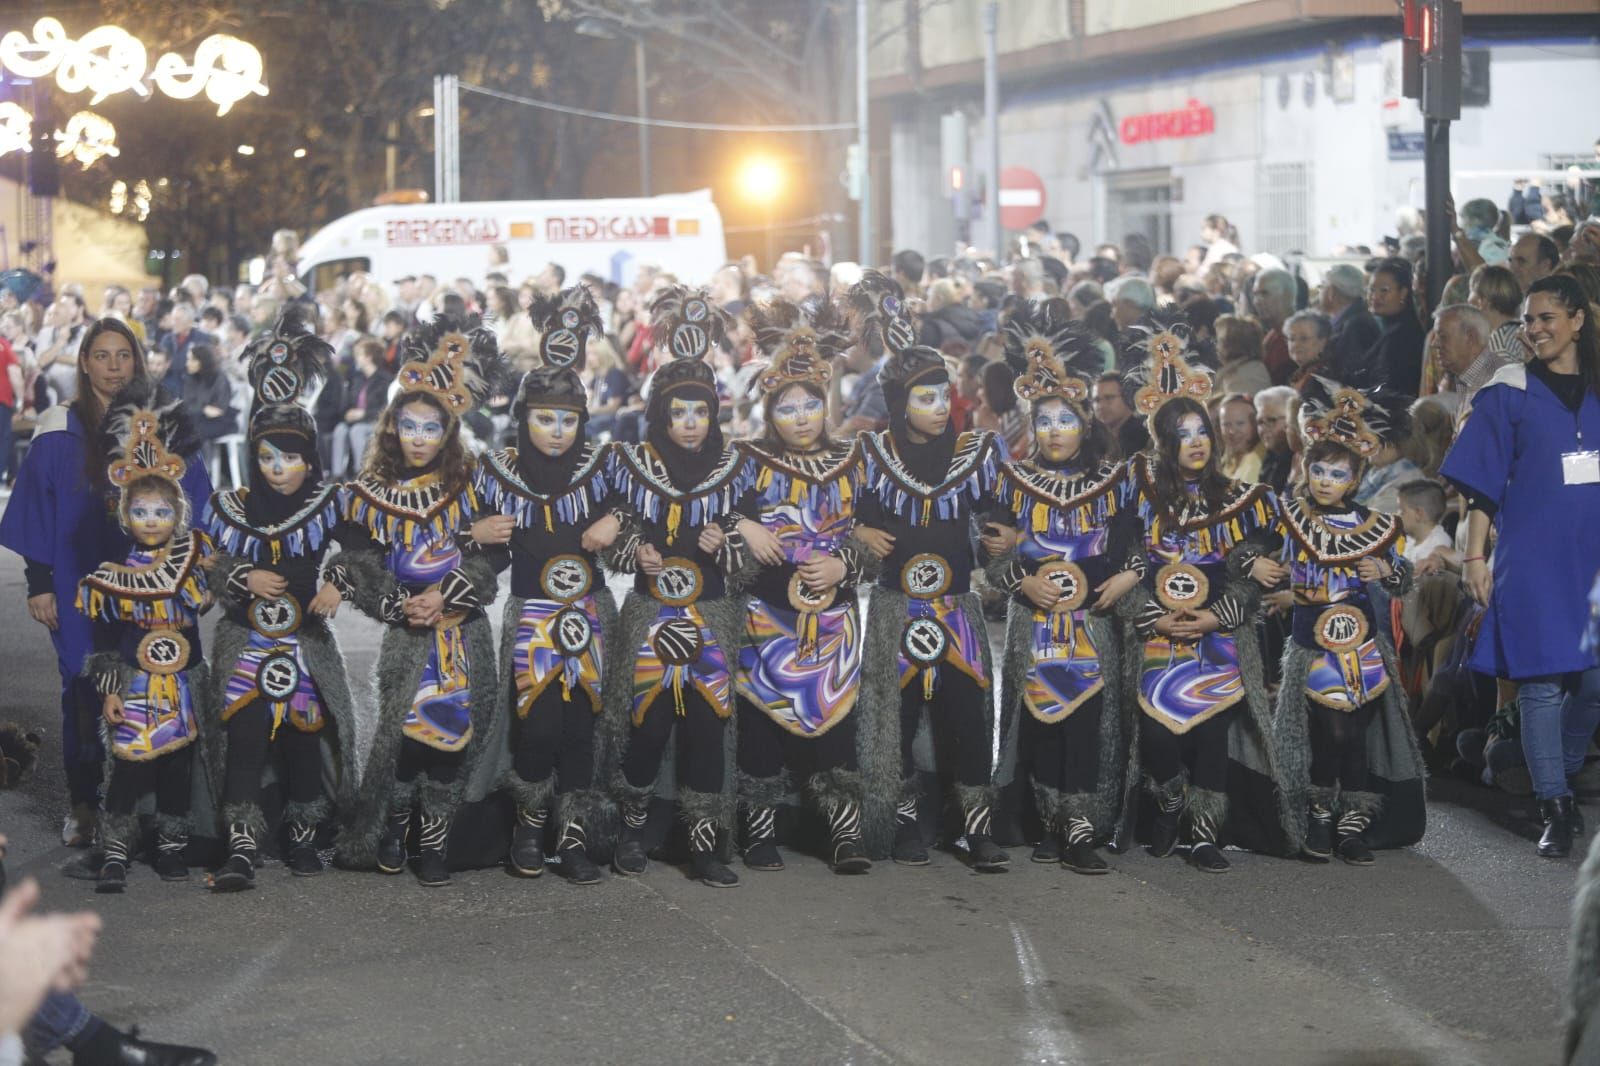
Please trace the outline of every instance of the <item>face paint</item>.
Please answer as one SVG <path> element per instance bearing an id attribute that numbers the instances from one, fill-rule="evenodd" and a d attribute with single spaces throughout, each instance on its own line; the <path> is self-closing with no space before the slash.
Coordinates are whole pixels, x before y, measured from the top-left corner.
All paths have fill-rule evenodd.
<path id="1" fill-rule="evenodd" d="M 431 462 L 442 449 L 445 432 L 444 417 L 430 404 L 416 402 L 406 404 L 397 413 L 395 423 L 397 436 L 405 459 L 412 467 L 422 467 Z"/>
<path id="2" fill-rule="evenodd" d="M 1034 410 L 1033 429 L 1039 455 L 1048 462 L 1059 463 L 1069 461 L 1077 455 L 1081 447 L 1085 425 L 1075 412 L 1062 400 L 1049 400 Z"/>
<path id="3" fill-rule="evenodd" d="M 772 426 L 786 446 L 798 450 L 806 450 L 816 445 L 821 438 L 825 419 L 825 402 L 800 386 L 792 386 L 781 394 L 772 407 Z"/>
<path id="4" fill-rule="evenodd" d="M 147 491 L 135 494 L 129 502 L 127 508 L 129 532 L 138 544 L 145 547 L 158 547 L 172 537 L 177 522 L 177 510 L 165 495 Z"/>
<path id="5" fill-rule="evenodd" d="M 578 412 L 557 408 L 530 408 L 526 415 L 530 441 L 537 452 L 550 457 L 558 457 L 565 454 L 575 442 L 580 420 Z"/>
<path id="6" fill-rule="evenodd" d="M 710 404 L 702 400 L 672 398 L 669 402 L 668 414 L 669 418 L 668 437 L 674 444 L 689 451 L 698 451 L 708 437 L 710 426 Z"/>
<path id="7" fill-rule="evenodd" d="M 256 458 L 262 476 L 272 490 L 285 495 L 291 495 L 300 489 L 308 474 L 308 465 L 302 455 L 280 450 L 267 440 L 258 443 Z"/>
<path id="8" fill-rule="evenodd" d="M 1351 464 L 1344 460 L 1320 460 L 1309 463 L 1307 471 L 1308 487 L 1313 500 L 1321 506 L 1332 506 L 1342 501 L 1354 484 L 1354 471 Z"/>
<path id="9" fill-rule="evenodd" d="M 916 432 L 930 438 L 942 434 L 948 423 L 950 416 L 951 387 L 947 382 L 936 385 L 919 385 L 912 388 L 908 397 L 906 412 L 906 420 L 909 427 Z"/>
<path id="10" fill-rule="evenodd" d="M 1204 419 L 1200 415 L 1190 414 L 1182 418 L 1177 426 L 1178 449 L 1178 466 L 1186 473 L 1197 474 L 1204 469 L 1211 456 L 1213 444 L 1210 430 Z"/>

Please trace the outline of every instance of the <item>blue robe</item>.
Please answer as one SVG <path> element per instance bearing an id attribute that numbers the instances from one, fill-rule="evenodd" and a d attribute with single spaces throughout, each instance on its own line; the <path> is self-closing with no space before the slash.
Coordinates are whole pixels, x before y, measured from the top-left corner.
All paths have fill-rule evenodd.
<path id="1" fill-rule="evenodd" d="M 1581 426 L 1583 450 L 1600 449 L 1600 401 L 1586 388 L 1576 419 L 1548 387 L 1522 365 L 1505 366 L 1475 395 L 1472 411 L 1439 472 L 1464 491 L 1479 495 L 1497 506 L 1492 595 L 1469 664 L 1473 670 L 1498 677 L 1519 680 L 1589 669 L 1598 661 L 1580 645 L 1588 619 L 1586 595 L 1600 569 L 1600 484 L 1564 485 L 1561 455 L 1579 450 L 1577 429 Z"/>

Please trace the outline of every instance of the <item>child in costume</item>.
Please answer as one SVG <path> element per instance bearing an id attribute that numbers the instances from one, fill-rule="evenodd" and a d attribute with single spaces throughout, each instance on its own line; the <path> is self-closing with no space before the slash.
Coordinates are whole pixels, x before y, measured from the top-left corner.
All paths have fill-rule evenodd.
<path id="1" fill-rule="evenodd" d="M 214 727 L 207 753 L 221 762 L 222 820 L 227 829 L 228 857 L 211 882 L 216 891 L 236 891 L 253 887 L 261 843 L 272 833 L 262 803 L 264 770 L 276 760 L 288 840 L 287 865 L 295 876 L 314 876 L 323 870 L 316 833 L 333 809 L 323 787 L 324 745 L 336 752 L 337 799 L 348 814 L 356 779 L 354 713 L 342 656 L 329 622 L 342 599 L 331 583 L 317 587 L 321 565 L 340 520 L 339 485 L 322 479 L 315 420 L 299 398 L 330 370 L 333 347 L 319 337 L 304 304 L 290 304 L 269 333 L 252 342 L 244 354 L 256 403 L 247 429 L 251 458 L 248 486 L 214 493 L 202 522 L 217 550 L 211 579 L 224 613 L 217 627 L 207 722 Z"/>
<path id="2" fill-rule="evenodd" d="M 1301 431 L 1307 441 L 1304 482 L 1295 496 L 1279 502 L 1284 539 L 1280 560 L 1287 565 L 1294 598 L 1291 640 L 1286 644 L 1274 728 L 1295 815 L 1305 819 L 1303 856 L 1326 863 L 1335 852 L 1350 865 L 1372 865 L 1372 847 L 1402 846 L 1420 840 L 1425 822 L 1424 769 L 1404 703 L 1392 645 L 1379 624 L 1367 586 L 1379 584 L 1393 597 L 1406 593 L 1412 566 L 1402 557 L 1405 541 L 1398 518 L 1352 502 L 1365 462 L 1380 450 L 1391 422 L 1385 410 L 1358 392 L 1318 379 L 1322 386 L 1300 411 Z"/>
<path id="3" fill-rule="evenodd" d="M 865 474 L 856 440 L 830 441 L 826 427 L 826 396 L 834 359 L 850 341 L 831 302 L 819 302 L 814 310 L 777 299 L 751 308 L 750 321 L 767 363 L 755 380 L 762 398 L 766 436 L 738 444 L 759 501 L 761 520 L 740 523 L 745 542 L 760 569 L 751 582 L 737 684 L 739 791 L 746 813 L 746 866 L 762 870 L 783 869 L 775 832 L 775 811 L 788 792 L 784 769 L 804 775 L 805 789 L 829 824 L 829 865 L 838 873 L 866 872 L 871 864 L 860 839 L 863 786 L 856 705 L 861 671 L 861 623 L 855 588 L 876 569 L 877 558 L 852 535 L 854 512 Z"/>
<path id="4" fill-rule="evenodd" d="M 211 553 L 205 534 L 190 529 L 189 506 L 181 485 L 188 459 L 200 445 L 177 400 L 169 400 L 149 379 L 137 378 L 123 389 L 108 408 L 105 418 L 110 483 L 119 489 L 118 518 L 134 545 L 122 562 L 106 562 L 80 581 L 76 608 L 94 620 L 94 651 L 85 662 L 85 674 L 102 698 L 102 714 L 112 766 L 101 825 L 103 856 L 96 890 L 123 892 L 138 830 L 136 806 L 145 793 L 155 794 L 158 838 L 157 872 L 164 881 L 186 880 L 193 753 L 200 732 L 195 703 L 206 674 L 199 652 L 198 616 L 209 603 L 204 565 Z"/>
<path id="5" fill-rule="evenodd" d="M 1109 609 L 1141 579 L 1144 565 L 1136 513 L 1126 505 L 1127 466 L 1111 457 L 1110 435 L 1092 418 L 1091 401 L 1102 358 L 1092 336 L 1070 322 L 1070 310 L 1062 299 L 1016 309 L 1005 328 L 1005 357 L 1019 373 L 1013 388 L 1030 413 L 1034 446 L 1029 457 L 1002 465 L 996 496 L 1010 509 L 1013 527 L 1004 538 L 985 537 L 990 582 L 1010 595 L 1002 676 L 1002 705 L 1022 704 L 1016 712 L 1019 767 L 1027 767 L 1045 835 L 1032 856 L 1034 862 L 1059 863 L 1081 874 L 1101 874 L 1110 869 L 1094 847 L 1113 832 L 1121 782 L 1122 724 L 1118 622 Z"/>
<path id="6" fill-rule="evenodd" d="M 536 304 L 532 311 L 541 331 L 541 367 L 524 375 L 511 409 L 517 446 L 484 454 L 473 482 L 481 505 L 499 519 L 480 520 L 474 531 L 479 545 L 508 545 L 488 550 L 498 569 L 511 568 L 510 596 L 506 605 L 500 663 L 501 704 L 512 707 L 511 766 L 504 777 L 517 809 L 509 858 L 512 871 L 531 878 L 543 873 L 545 828 L 552 799 L 558 809 L 560 873 L 575 884 L 597 884 L 601 873 L 586 851 L 591 834 L 604 819 L 608 802 L 596 786 L 596 721 L 600 713 L 604 656 L 617 622 L 616 604 L 600 570 L 598 553 L 610 547 L 622 528 L 606 474 L 609 449 L 586 437 L 587 396 L 580 376 L 588 334 L 602 329 L 595 303 L 585 287 L 577 286 Z"/>
<path id="7" fill-rule="evenodd" d="M 1147 573 L 1143 583 L 1119 603 L 1119 613 L 1132 622 L 1140 640 L 1128 661 L 1127 691 L 1138 700 L 1124 801 L 1121 847 L 1131 846 L 1133 835 L 1144 822 L 1135 789 L 1142 777 L 1155 807 L 1145 834 L 1151 855 L 1164 858 L 1176 849 L 1186 816 L 1191 864 L 1203 872 L 1224 873 L 1230 865 L 1220 849 L 1228 843 L 1275 854 L 1293 854 L 1299 847 L 1270 741 L 1269 714 L 1254 623 L 1263 587 L 1280 581 L 1283 568 L 1266 557 L 1277 509 L 1269 487 L 1232 482 L 1218 471 L 1213 427 L 1203 404 L 1211 389 L 1210 374 L 1185 362 L 1183 339 L 1167 330 L 1144 341 L 1150 360 L 1132 376 L 1134 409 L 1148 418 L 1152 445 L 1130 462 L 1130 498 L 1140 517 Z"/>
<path id="8" fill-rule="evenodd" d="M 884 562 L 867 611 L 864 677 L 860 700 L 867 715 L 901 757 L 897 768 L 875 772 L 867 827 L 870 851 L 891 850 L 897 864 L 926 865 L 930 858 L 918 819 L 916 740 L 926 706 L 938 751 L 949 753 L 943 776 L 953 777 L 970 861 L 981 872 L 1005 870 L 1010 858 L 991 839 L 994 792 L 992 666 L 985 621 L 969 580 L 976 561 L 970 538 L 975 516 L 995 508 L 993 495 L 1004 448 L 990 431 L 956 433 L 950 423 L 952 382 L 942 355 L 915 343 L 911 323 L 904 317 L 898 284 L 874 270 L 851 290 L 849 302 L 867 328 L 881 330 L 888 356 L 879 373 L 891 421 L 887 430 L 862 436 L 867 493 L 857 507 L 858 535 Z"/>
<path id="9" fill-rule="evenodd" d="M 676 795 L 679 813 L 688 826 L 692 877 L 716 888 L 737 885 L 740 878 L 718 857 L 719 835 L 732 832 L 735 799 L 728 767 L 733 699 L 733 672 L 743 627 L 743 602 L 727 593 L 727 577 L 740 571 L 747 560 L 739 520 L 756 515 L 740 452 L 722 440 L 716 379 L 705 357 L 723 338 L 727 319 L 704 291 L 672 286 L 651 304 L 652 340 L 671 356 L 648 381 L 646 442 L 616 446 L 612 482 L 629 503 L 641 540 L 616 555 L 618 569 L 637 573 L 621 614 L 616 657 L 604 693 L 621 756 L 617 788 L 623 823 L 612 866 L 621 875 L 637 875 L 647 868 L 645 837 L 649 805 L 668 744 L 676 733 Z"/>
<path id="10" fill-rule="evenodd" d="M 343 865 L 397 874 L 405 868 L 407 835 L 414 807 L 419 811 L 417 878 L 428 887 L 449 884 L 446 847 L 452 819 L 482 746 L 474 738 L 488 734 L 497 709 L 494 649 L 486 611 L 498 587 L 492 565 L 481 553 L 464 551 L 477 505 L 471 482 L 475 467 L 461 440 L 461 418 L 482 402 L 501 375 L 502 361 L 493 333 L 442 314 L 407 339 L 398 376 L 399 390 L 381 415 L 358 478 L 347 486 L 346 520 L 357 529 L 324 571 L 343 598 L 386 625 L 377 668 L 379 719 L 363 777 L 359 810 L 336 844 Z"/>

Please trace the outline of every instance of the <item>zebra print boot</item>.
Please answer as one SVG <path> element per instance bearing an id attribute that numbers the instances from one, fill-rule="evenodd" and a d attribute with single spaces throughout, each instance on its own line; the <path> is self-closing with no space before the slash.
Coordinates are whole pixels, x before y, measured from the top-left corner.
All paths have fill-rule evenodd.
<path id="1" fill-rule="evenodd" d="M 708 818 L 698 818 L 690 825 L 689 838 L 691 857 L 691 876 L 712 887 L 733 887 L 739 884 L 739 876 L 716 857 L 717 831 L 715 822 Z"/>
<path id="2" fill-rule="evenodd" d="M 532 810 L 519 808 L 516 815 L 516 824 L 509 854 L 509 862 L 514 873 L 525 877 L 538 877 L 543 873 L 545 860 L 543 844 L 547 815 L 547 809 L 542 806 Z"/>
<path id="3" fill-rule="evenodd" d="M 1095 834 L 1093 824 L 1086 818 L 1079 816 L 1068 816 L 1061 836 L 1065 846 L 1061 861 L 1063 866 L 1079 874 L 1093 875 L 1109 873 L 1109 866 L 1094 848 Z"/>
<path id="4" fill-rule="evenodd" d="M 896 834 L 892 849 L 892 859 L 897 864 L 911 866 L 927 866 L 930 861 L 928 849 L 923 839 L 918 821 L 917 799 L 912 794 L 901 801 L 897 807 L 895 816 Z"/>
<path id="5" fill-rule="evenodd" d="M 573 884 L 586 885 L 599 883 L 602 879 L 600 868 L 588 857 L 586 849 L 586 837 L 582 826 L 575 821 L 564 822 L 556 853 L 560 864 L 559 873 Z"/>
<path id="6" fill-rule="evenodd" d="M 855 874 L 868 872 L 872 865 L 861 843 L 861 808 L 859 803 L 853 800 L 843 800 L 829 806 L 825 813 L 829 822 L 831 841 L 831 854 L 830 865 L 834 872 L 840 874 Z"/>
<path id="7" fill-rule="evenodd" d="M 972 867 L 979 872 L 991 873 L 1004 871 L 1009 865 L 1009 856 L 991 839 L 992 810 L 989 804 L 985 803 L 968 808 L 965 815 L 965 833 Z"/>
<path id="8" fill-rule="evenodd" d="M 212 880 L 212 889 L 218 892 L 233 892 L 245 890 L 254 887 L 254 870 L 258 847 L 254 831 L 248 821 L 229 822 L 228 832 L 229 855 Z"/>
<path id="9" fill-rule="evenodd" d="M 775 830 L 776 807 L 770 805 L 748 806 L 746 816 L 747 846 L 743 856 L 744 864 L 751 869 L 761 871 L 778 871 L 784 869 L 784 863 L 776 845 Z"/>
<path id="10" fill-rule="evenodd" d="M 432 815 L 425 812 L 421 815 L 419 830 L 419 855 L 415 870 L 418 882 L 427 887 L 441 887 L 449 884 L 451 879 L 445 858 L 445 851 L 451 822 L 448 818 Z"/>

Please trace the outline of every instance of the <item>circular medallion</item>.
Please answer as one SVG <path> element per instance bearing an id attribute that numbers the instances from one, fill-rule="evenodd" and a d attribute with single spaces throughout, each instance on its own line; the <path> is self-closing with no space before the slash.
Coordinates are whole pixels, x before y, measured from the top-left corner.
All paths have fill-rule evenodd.
<path id="1" fill-rule="evenodd" d="M 271 345 L 268 352 L 270 360 L 274 365 L 281 365 L 286 362 L 289 354 L 289 349 L 288 344 L 282 341 L 278 341 Z"/>
<path id="2" fill-rule="evenodd" d="M 562 313 L 561 320 L 562 324 L 566 329 L 575 330 L 578 326 L 580 322 L 580 316 L 576 310 L 569 308 Z"/>
<path id="3" fill-rule="evenodd" d="M 1065 559 L 1043 564 L 1037 571 L 1037 576 L 1046 578 L 1060 590 L 1061 595 L 1053 610 L 1059 612 L 1078 610 L 1086 602 L 1090 589 L 1086 576 L 1079 566 Z"/>
<path id="4" fill-rule="evenodd" d="M 1156 595 L 1159 602 L 1170 610 L 1197 610 L 1203 606 L 1209 594 L 1209 580 L 1199 568 L 1189 564 L 1173 563 L 1162 566 L 1156 577 Z"/>
<path id="5" fill-rule="evenodd" d="M 700 325 L 691 322 L 682 324 L 675 328 L 671 337 L 671 349 L 674 357 L 680 359 L 701 359 L 709 348 L 709 337 L 706 330 Z"/>
<path id="6" fill-rule="evenodd" d="M 152 674 L 161 675 L 172 675 L 182 672 L 189 657 L 189 643 L 182 634 L 172 630 L 157 630 L 148 633 L 141 639 L 136 651 L 136 660 L 141 668 Z"/>
<path id="7" fill-rule="evenodd" d="M 263 399 L 270 403 L 287 403 L 296 399 L 300 391 L 301 382 L 299 376 L 294 371 L 282 366 L 271 366 L 264 374 L 258 391 Z"/>
<path id="8" fill-rule="evenodd" d="M 663 603 L 674 606 L 686 606 L 697 601 L 703 592 L 704 580 L 700 567 L 692 561 L 681 557 L 669 557 L 663 561 L 663 568 L 652 580 L 655 598 Z"/>
<path id="9" fill-rule="evenodd" d="M 651 645 L 660 661 L 670 666 L 686 666 L 698 660 L 703 649 L 704 642 L 700 626 L 691 618 L 669 618 L 658 626 L 651 638 Z"/>
<path id="10" fill-rule="evenodd" d="M 942 595 L 951 586 L 952 576 L 949 565 L 942 557 L 929 553 L 923 553 L 912 557 L 902 568 L 902 589 L 910 596 L 920 599 L 930 599 Z"/>
<path id="11" fill-rule="evenodd" d="M 1366 618 L 1360 610 L 1353 607 L 1340 605 L 1327 609 L 1317 619 L 1314 630 L 1314 640 L 1323 649 L 1337 653 L 1347 652 L 1359 647 L 1366 641 L 1369 632 Z"/>
<path id="12" fill-rule="evenodd" d="M 294 656 L 288 653 L 280 652 L 269 655 L 263 659 L 258 669 L 256 678 L 257 688 L 261 695 L 272 702 L 279 703 L 286 702 L 298 689 L 301 678 L 300 668 Z"/>
<path id="13" fill-rule="evenodd" d="M 798 572 L 792 575 L 788 585 L 788 600 L 794 611 L 815 613 L 825 610 L 834 603 L 837 589 L 832 588 L 819 592 L 815 591 L 805 584 Z"/>
<path id="14" fill-rule="evenodd" d="M 934 665 L 943 659 L 949 644 L 949 634 L 942 624 L 931 618 L 918 618 L 912 620 L 903 631 L 901 642 L 901 651 L 910 662 L 924 668 Z"/>
<path id="15" fill-rule="evenodd" d="M 542 589 L 551 600 L 563 603 L 572 603 L 589 593 L 593 580 L 590 564 L 581 556 L 565 554 L 552 557 L 542 569 L 540 579 Z"/>
<path id="16" fill-rule="evenodd" d="M 885 337 L 887 344 L 891 351 L 898 351 L 910 347 L 916 343 L 916 337 L 913 326 L 905 319 L 896 317 L 890 319 L 885 328 Z"/>
<path id="17" fill-rule="evenodd" d="M 569 607 L 557 613 L 552 620 L 551 627 L 553 642 L 556 648 L 565 656 L 576 657 L 584 653 L 589 647 L 593 638 L 593 626 L 587 615 L 581 610 Z"/>
<path id="18" fill-rule="evenodd" d="M 709 311 L 707 304 L 701 300 L 695 299 L 687 302 L 684 306 L 684 316 L 688 321 L 695 322 L 703 321 L 708 317 Z"/>
<path id="19" fill-rule="evenodd" d="M 553 331 L 544 338 L 544 358 L 547 365 L 562 368 L 570 367 L 576 362 L 579 349 L 579 339 L 577 333 L 568 328 L 560 328 Z"/>
<path id="20" fill-rule="evenodd" d="M 296 632 L 302 620 L 299 606 L 293 598 L 285 596 L 268 599 L 255 599 L 249 610 L 250 624 L 257 633 L 269 638 L 281 638 Z"/>

